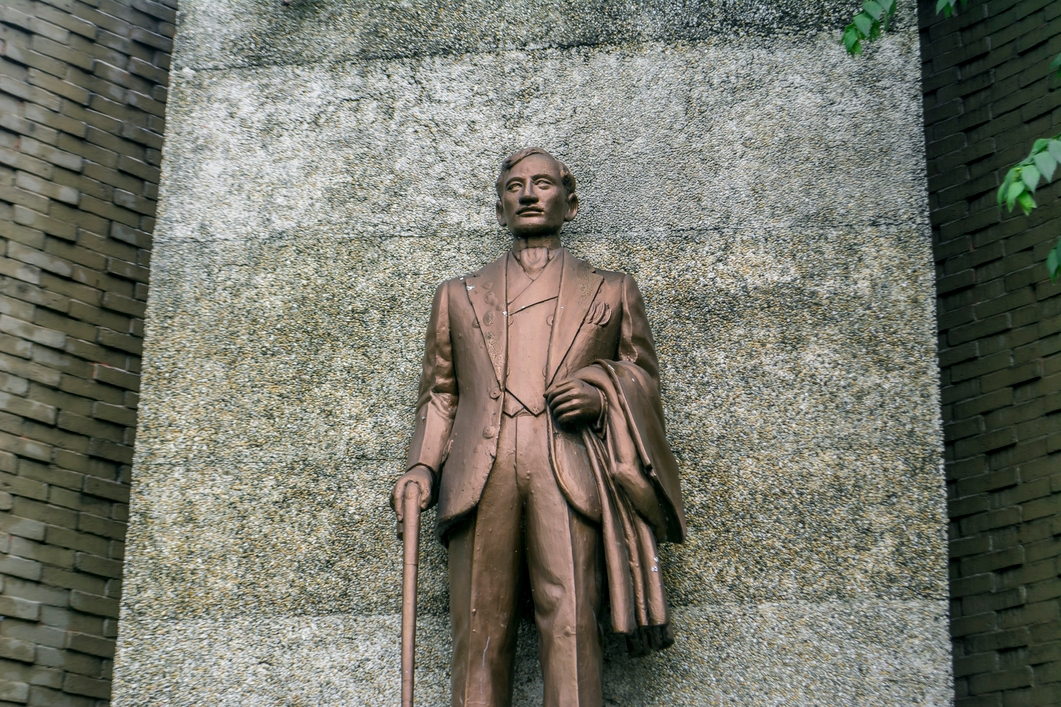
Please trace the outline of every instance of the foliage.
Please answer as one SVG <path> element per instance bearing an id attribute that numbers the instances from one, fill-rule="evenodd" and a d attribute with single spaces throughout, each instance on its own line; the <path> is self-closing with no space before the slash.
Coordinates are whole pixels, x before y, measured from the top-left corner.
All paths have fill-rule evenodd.
<path id="1" fill-rule="evenodd" d="M 998 204 L 1001 208 L 1004 203 L 1012 213 L 1018 203 L 1026 216 L 1038 206 L 1032 197 L 1041 179 L 1046 183 L 1051 182 L 1061 159 L 1061 134 L 1051 139 L 1037 139 L 1028 157 L 1010 168 L 998 192 Z"/>
<path id="2" fill-rule="evenodd" d="M 1027 158 L 1010 168 L 998 192 L 998 202 L 1000 209 L 1005 205 L 1011 213 L 1018 204 L 1026 216 L 1037 207 L 1033 195 L 1041 179 L 1049 184 L 1061 163 L 1061 134 L 1053 138 L 1037 140 Z M 862 11 L 855 15 L 852 22 L 845 28 L 842 41 L 848 53 L 854 57 L 863 53 L 862 42 L 874 40 L 889 29 L 896 7 L 896 0 L 864 0 Z M 1046 264 L 1052 280 L 1061 278 L 1061 238 L 1049 254 Z M 948 18 L 956 11 L 959 3 L 965 8 L 969 0 L 937 0 L 936 11 Z M 1056 71 L 1061 77 L 1061 53 L 1050 63 L 1050 69 Z"/>
<path id="3" fill-rule="evenodd" d="M 855 15 L 852 22 L 844 29 L 843 42 L 846 49 L 852 56 L 860 55 L 862 51 L 861 41 L 865 40 L 871 41 L 880 36 L 882 32 L 888 30 L 896 8 L 896 0 L 864 0 L 862 5 L 863 11 Z"/>
<path id="4" fill-rule="evenodd" d="M 1005 205 L 1011 213 L 1018 204 L 1026 216 L 1037 206 L 1033 196 L 1040 181 L 1047 183 L 1052 181 L 1061 163 L 1061 134 L 1053 138 L 1036 140 L 1028 157 L 1010 168 L 998 192 L 997 199 L 1000 209 Z M 1047 267 L 1052 280 L 1056 280 L 1061 274 L 1061 238 L 1047 258 Z"/>
<path id="5" fill-rule="evenodd" d="M 936 12 L 938 15 L 941 11 L 945 17 L 948 18 L 956 11 L 959 0 L 938 0 L 936 7 Z M 963 8 L 967 5 L 967 0 L 960 0 Z"/>

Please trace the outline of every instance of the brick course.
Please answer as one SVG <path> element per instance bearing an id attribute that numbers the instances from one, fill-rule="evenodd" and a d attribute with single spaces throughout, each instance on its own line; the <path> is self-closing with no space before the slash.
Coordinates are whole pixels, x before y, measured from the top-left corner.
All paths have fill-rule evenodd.
<path id="1" fill-rule="evenodd" d="M 118 609 L 151 243 L 176 0 L 5 0 L 0 14 L 0 438 L 0 704 L 101 706 L 108 703 Z M 951 522 L 952 628 L 957 707 L 1061 704 L 1061 287 L 1048 281 L 1042 261 L 1061 233 L 1061 187 L 1046 187 L 1037 198 L 1041 206 L 1030 218 L 999 214 L 994 194 L 1008 166 L 1025 156 L 1033 140 L 1061 132 L 1061 97 L 1047 65 L 1061 50 L 1061 0 L 974 0 L 949 20 L 935 15 L 933 0 L 920 5 L 929 189 L 938 277 L 941 381 Z"/>
<path id="2" fill-rule="evenodd" d="M 0 618 L 0 704 L 104 706 L 109 703 L 111 666 L 117 625 L 142 340 L 171 40 L 177 0 L 4 0 L 0 8 Z"/>
<path id="3" fill-rule="evenodd" d="M 1048 64 L 1061 50 L 1061 3 L 1057 0 L 973 0 L 950 19 L 935 15 L 935 0 L 920 3 L 928 173 L 938 285 L 939 348 L 950 516 L 952 622 L 956 707 L 1061 704 L 1061 386 L 1061 283 L 1050 283 L 1043 261 L 1061 233 L 1061 189 L 1055 183 L 1035 195 L 1040 207 L 1030 216 L 1002 214 L 996 204 L 996 191 L 1009 167 L 1026 156 L 1035 140 L 1061 133 L 1061 92 Z"/>

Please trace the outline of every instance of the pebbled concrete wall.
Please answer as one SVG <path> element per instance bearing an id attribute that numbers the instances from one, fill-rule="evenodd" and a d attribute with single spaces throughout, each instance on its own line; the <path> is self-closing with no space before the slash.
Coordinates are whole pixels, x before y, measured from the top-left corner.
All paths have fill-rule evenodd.
<path id="1" fill-rule="evenodd" d="M 944 507 L 917 37 L 912 6 L 902 5 L 902 28 L 879 43 L 873 63 L 848 59 L 836 41 L 848 3 L 705 2 L 677 13 L 669 3 L 451 3 L 186 1 L 179 20 L 149 311 L 144 380 L 114 694 L 114 705 L 393 704 L 398 695 L 399 548 L 385 498 L 405 454 L 430 294 L 438 280 L 475 269 L 503 251 L 506 240 L 492 219 L 492 184 L 500 158 L 518 146 L 540 143 L 566 160 L 579 180 L 583 211 L 565 235 L 571 249 L 600 266 L 633 272 L 642 288 L 659 345 L 669 429 L 683 472 L 691 539 L 664 556 L 680 635 L 675 649 L 649 660 L 630 661 L 616 642 L 609 644 L 606 695 L 611 704 L 950 704 Z M 444 704 L 449 679 L 443 551 L 428 543 L 422 567 L 420 693 L 423 704 Z M 532 705 L 539 689 L 531 627 L 526 626 L 516 704 Z"/>

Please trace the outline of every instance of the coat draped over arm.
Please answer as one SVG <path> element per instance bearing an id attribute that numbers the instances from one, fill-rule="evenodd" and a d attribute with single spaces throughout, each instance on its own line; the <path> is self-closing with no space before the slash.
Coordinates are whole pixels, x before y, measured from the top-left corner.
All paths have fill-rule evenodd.
<path id="1" fill-rule="evenodd" d="M 607 406 L 602 425 L 597 434 L 586 427 L 582 433 L 601 500 L 601 526 L 613 631 L 626 635 L 629 652 L 638 656 L 670 646 L 674 640 L 658 553 L 659 541 L 683 542 L 686 524 L 681 500 L 676 461 L 667 442 L 657 381 L 641 367 L 626 361 L 601 361 L 578 371 L 576 376 L 600 390 Z"/>

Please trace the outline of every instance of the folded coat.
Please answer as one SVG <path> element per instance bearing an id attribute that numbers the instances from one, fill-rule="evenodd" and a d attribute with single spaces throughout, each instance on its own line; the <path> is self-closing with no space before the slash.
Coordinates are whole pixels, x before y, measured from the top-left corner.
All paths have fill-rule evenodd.
<path id="1" fill-rule="evenodd" d="M 575 376 L 601 390 L 607 409 L 599 434 L 585 428 L 582 434 L 595 478 L 602 511 L 601 528 L 613 631 L 626 635 L 629 652 L 638 656 L 670 646 L 674 640 L 658 554 L 659 541 L 683 542 L 685 525 L 676 461 L 666 440 L 662 408 L 655 380 L 640 367 L 622 361 L 601 361 L 579 370 Z"/>

